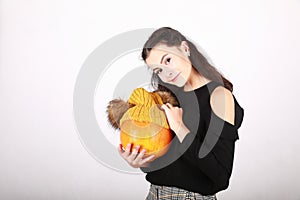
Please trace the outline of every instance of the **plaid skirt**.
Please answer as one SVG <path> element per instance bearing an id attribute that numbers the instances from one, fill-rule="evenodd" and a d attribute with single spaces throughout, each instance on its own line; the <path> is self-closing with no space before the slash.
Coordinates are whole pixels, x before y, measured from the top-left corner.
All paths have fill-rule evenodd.
<path id="1" fill-rule="evenodd" d="M 146 198 L 146 200 L 217 200 L 216 195 L 214 195 L 204 196 L 198 193 L 192 192 L 182 189 L 176 187 L 160 186 L 152 184 L 151 184 L 149 192 Z"/>

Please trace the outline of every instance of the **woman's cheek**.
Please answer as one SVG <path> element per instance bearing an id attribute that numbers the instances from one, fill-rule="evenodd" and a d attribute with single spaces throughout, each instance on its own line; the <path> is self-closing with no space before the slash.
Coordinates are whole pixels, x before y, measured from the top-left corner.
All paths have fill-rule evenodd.
<path id="1" fill-rule="evenodd" d="M 159 73 L 159 77 L 163 82 L 167 82 L 167 81 L 164 75 L 160 74 Z"/>

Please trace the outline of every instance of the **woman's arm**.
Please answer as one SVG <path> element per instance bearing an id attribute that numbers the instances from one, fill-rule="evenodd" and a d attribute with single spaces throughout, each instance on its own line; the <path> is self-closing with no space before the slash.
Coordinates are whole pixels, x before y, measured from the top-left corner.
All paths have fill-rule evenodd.
<path id="1" fill-rule="evenodd" d="M 229 179 L 231 175 L 233 163 L 235 142 L 238 138 L 237 128 L 238 129 L 237 123 L 240 125 L 243 118 L 243 109 L 238 105 L 230 91 L 222 87 L 217 87 L 211 95 L 210 104 L 212 112 L 211 118 L 207 122 L 207 124 L 213 123 L 203 142 L 198 138 L 194 138 L 198 133 L 187 132 L 183 138 L 183 139 L 178 138 L 181 143 L 178 147 L 178 152 L 185 157 L 187 161 L 192 163 L 211 179 L 215 188 L 224 189 L 228 187 Z M 169 124 L 171 120 L 177 119 L 177 122 L 173 127 L 179 126 L 182 121 L 178 120 L 180 115 L 179 110 L 165 108 Z M 202 147 L 210 150 L 204 156 L 200 156 Z M 221 129 L 213 125 L 215 124 L 222 124 Z M 212 138 L 215 139 L 215 143 L 212 142 Z M 176 131 L 174 131 L 177 135 Z"/>
<path id="2" fill-rule="evenodd" d="M 190 131 L 185 125 L 182 120 L 183 111 L 182 108 L 180 108 L 176 106 L 171 105 L 170 103 L 166 103 L 161 106 L 161 110 L 162 108 L 164 110 L 170 127 L 176 135 L 180 142 L 184 141 L 183 140 Z"/>

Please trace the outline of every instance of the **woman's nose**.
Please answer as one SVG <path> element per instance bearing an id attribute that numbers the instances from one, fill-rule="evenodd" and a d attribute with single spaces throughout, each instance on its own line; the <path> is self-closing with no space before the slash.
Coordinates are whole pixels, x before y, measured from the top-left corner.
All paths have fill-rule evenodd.
<path id="1" fill-rule="evenodd" d="M 172 77 L 173 73 L 174 72 L 169 71 L 171 72 L 167 72 L 167 76 L 170 77 Z"/>
<path id="2" fill-rule="evenodd" d="M 165 76 L 168 77 L 172 77 L 174 73 L 172 70 L 165 69 L 164 72 L 165 70 Z"/>

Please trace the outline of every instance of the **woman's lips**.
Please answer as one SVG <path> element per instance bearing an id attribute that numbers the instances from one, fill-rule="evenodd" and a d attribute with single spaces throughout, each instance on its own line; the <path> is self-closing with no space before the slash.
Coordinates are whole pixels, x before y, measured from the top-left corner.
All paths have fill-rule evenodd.
<path id="1" fill-rule="evenodd" d="M 179 76 L 180 74 L 179 72 L 174 78 L 169 81 L 170 82 L 175 82 Z"/>

